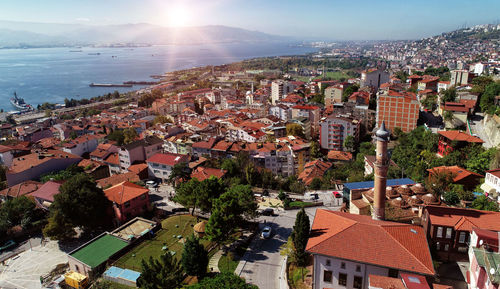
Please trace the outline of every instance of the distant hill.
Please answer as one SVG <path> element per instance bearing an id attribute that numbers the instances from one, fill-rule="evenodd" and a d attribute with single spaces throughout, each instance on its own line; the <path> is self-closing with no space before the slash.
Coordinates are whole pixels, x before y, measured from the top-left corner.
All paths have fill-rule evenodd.
<path id="1" fill-rule="evenodd" d="M 193 44 L 239 42 L 266 42 L 291 40 L 286 37 L 272 35 L 260 32 L 225 26 L 210 26 L 192 27 L 172 28 L 143 23 L 135 24 L 111 25 L 100 26 L 73 24 L 39 23 L 0 21 L 0 47 L 61 46 L 84 45 L 108 45 L 120 43 L 143 44 Z"/>
<path id="2" fill-rule="evenodd" d="M 488 24 L 478 25 L 468 28 L 464 28 L 449 32 L 444 33 L 440 36 L 449 40 L 458 41 L 462 41 L 470 39 L 491 40 L 500 40 L 500 25 Z"/>

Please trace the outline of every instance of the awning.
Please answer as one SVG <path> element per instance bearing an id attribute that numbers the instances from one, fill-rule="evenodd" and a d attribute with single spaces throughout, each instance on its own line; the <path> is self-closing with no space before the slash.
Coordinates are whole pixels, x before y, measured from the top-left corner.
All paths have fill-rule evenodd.
<path id="1" fill-rule="evenodd" d="M 499 194 L 497 193 L 495 188 L 489 185 L 486 182 L 482 184 L 480 188 L 485 192 L 491 195 L 496 196 Z"/>

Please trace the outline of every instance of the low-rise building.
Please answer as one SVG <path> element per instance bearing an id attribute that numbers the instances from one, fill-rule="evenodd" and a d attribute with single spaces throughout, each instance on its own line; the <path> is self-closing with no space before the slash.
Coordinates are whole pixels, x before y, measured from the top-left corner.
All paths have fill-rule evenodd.
<path id="1" fill-rule="evenodd" d="M 497 169 L 486 171 L 486 174 L 484 182 L 481 186 L 481 188 L 484 192 L 488 194 L 488 196 L 498 202 L 500 202 L 500 168 L 498 169 Z"/>
<path id="2" fill-rule="evenodd" d="M 161 180 L 163 183 L 169 180 L 173 168 L 176 164 L 185 163 L 189 163 L 189 156 L 185 155 L 169 153 L 158 153 L 146 160 L 148 167 L 148 171 L 149 177 Z"/>
<path id="3" fill-rule="evenodd" d="M 126 181 L 104 190 L 104 193 L 108 199 L 112 202 L 113 206 L 112 205 L 114 216 L 113 222 L 116 224 L 121 224 L 128 220 L 141 215 L 150 210 L 149 194 L 149 190 L 139 185 Z"/>

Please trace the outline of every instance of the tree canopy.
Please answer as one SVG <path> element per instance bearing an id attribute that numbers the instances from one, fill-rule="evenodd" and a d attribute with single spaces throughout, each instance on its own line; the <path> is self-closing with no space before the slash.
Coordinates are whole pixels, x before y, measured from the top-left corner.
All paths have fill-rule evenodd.
<path id="1" fill-rule="evenodd" d="M 181 267 L 179 263 L 169 252 L 162 253 L 159 258 L 150 257 L 148 261 L 143 259 L 141 265 L 141 274 L 137 281 L 138 288 L 149 289 L 153 289 L 176 288 L 180 287 L 183 276 Z"/>
<path id="2" fill-rule="evenodd" d="M 303 207 L 297 214 L 292 234 L 292 239 L 294 247 L 295 260 L 299 265 L 303 265 L 307 262 L 307 258 L 308 254 L 305 251 L 306 246 L 309 238 L 310 224 L 309 218 L 305 211 Z"/>
<path id="3" fill-rule="evenodd" d="M 201 282 L 185 287 L 191 289 L 258 289 L 258 287 L 254 285 L 246 283 L 244 279 L 241 278 L 233 273 L 224 272 L 226 273 L 221 273 L 211 278 L 204 278 Z"/>
<path id="4" fill-rule="evenodd" d="M 208 257 L 208 253 L 202 244 L 200 243 L 198 238 L 192 236 L 188 237 L 184 245 L 182 253 L 181 263 L 184 270 L 188 275 L 194 276 L 201 277 L 206 274 L 209 260 Z"/>

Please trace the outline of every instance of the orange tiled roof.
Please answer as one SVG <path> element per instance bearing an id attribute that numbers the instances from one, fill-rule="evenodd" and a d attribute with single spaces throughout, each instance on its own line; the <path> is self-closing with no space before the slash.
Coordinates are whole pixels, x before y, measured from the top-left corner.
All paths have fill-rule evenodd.
<path id="1" fill-rule="evenodd" d="M 127 181 L 125 181 L 103 191 L 107 198 L 111 201 L 118 204 L 122 204 L 133 199 L 142 195 L 149 192 L 149 190 L 141 186 L 132 183 Z"/>
<path id="2" fill-rule="evenodd" d="M 107 187 L 108 186 L 112 186 L 121 183 L 125 181 L 136 182 L 140 181 L 140 179 L 138 175 L 132 172 L 126 172 L 128 173 L 114 175 L 110 176 L 111 177 L 101 179 L 96 181 L 99 186 L 103 188 Z"/>
<path id="3" fill-rule="evenodd" d="M 476 143 L 483 143 L 484 141 L 477 137 L 475 137 L 469 134 L 456 130 L 452 130 L 448 131 L 438 131 L 438 135 L 439 134 L 447 138 L 452 141 L 462 141 Z"/>
<path id="4" fill-rule="evenodd" d="M 66 158 L 73 159 L 81 159 L 81 157 L 59 150 L 46 150 L 48 151 L 39 154 L 37 153 L 33 153 L 20 157 L 14 158 L 9 170 L 10 173 L 19 173 L 42 164 L 48 161 L 55 159 L 62 159 Z"/>
<path id="5" fill-rule="evenodd" d="M 436 174 L 440 172 L 446 172 L 451 173 L 454 177 L 452 181 L 457 182 L 463 179 L 472 175 L 479 177 L 483 177 L 482 175 L 472 172 L 458 166 L 438 166 L 440 167 L 435 167 L 431 169 L 427 169 L 430 175 L 431 174 Z"/>
<path id="6" fill-rule="evenodd" d="M 425 275 L 434 275 L 435 273 L 424 230 L 421 227 L 407 224 L 373 220 L 370 216 L 356 215 L 322 209 L 318 209 L 313 222 L 310 238 L 305 248 L 308 252 L 378 266 L 382 266 Z"/>
<path id="7" fill-rule="evenodd" d="M 471 231 L 473 227 L 496 231 L 500 231 L 500 212 L 483 211 L 470 209 L 455 208 L 438 206 L 426 206 L 425 208 L 429 213 L 430 222 L 434 225 L 452 227 L 457 230 Z"/>
<path id="8" fill-rule="evenodd" d="M 369 285 L 370 287 L 388 289 L 407 289 L 404 285 L 401 279 L 388 277 L 384 276 L 374 275 L 369 274 Z"/>
<path id="9" fill-rule="evenodd" d="M 197 167 L 191 174 L 191 178 L 195 178 L 199 180 L 200 181 L 202 181 L 211 177 L 211 176 L 215 176 L 217 178 L 221 178 L 225 175 L 227 171 L 226 170 L 218 169 L 203 167 Z"/>
<path id="10" fill-rule="evenodd" d="M 336 151 L 332 150 L 328 152 L 328 158 L 329 160 L 344 161 L 351 161 L 352 159 L 352 153 L 343 151 Z"/>
<path id="11" fill-rule="evenodd" d="M 7 197 L 14 198 L 29 194 L 39 189 L 43 184 L 39 182 L 33 181 L 29 180 L 31 181 L 26 181 L 16 185 L 12 186 L 1 191 L 0 190 L 0 195 Z"/>

